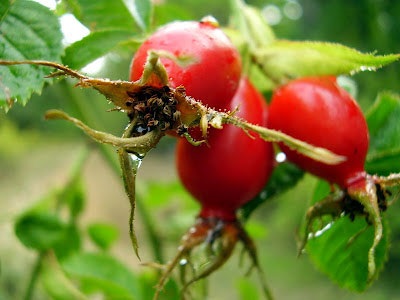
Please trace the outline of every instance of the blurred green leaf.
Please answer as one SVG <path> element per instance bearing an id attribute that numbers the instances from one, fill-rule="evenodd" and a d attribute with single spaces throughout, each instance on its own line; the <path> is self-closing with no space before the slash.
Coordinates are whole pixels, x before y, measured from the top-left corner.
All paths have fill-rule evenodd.
<path id="1" fill-rule="evenodd" d="M 377 99 L 366 115 L 370 136 L 370 144 L 366 162 L 366 168 L 369 173 L 374 174 L 387 175 L 392 172 L 400 172 L 400 95 L 387 92 L 383 92 L 378 95 Z"/>
<path id="2" fill-rule="evenodd" d="M 109 224 L 101 223 L 96 223 L 89 225 L 88 230 L 89 235 L 92 240 L 100 249 L 104 250 L 108 250 L 113 243 L 115 242 L 118 237 L 119 233 L 118 229 L 113 225 Z"/>
<path id="3" fill-rule="evenodd" d="M 146 271 L 141 273 L 139 278 L 142 288 L 142 298 L 139 300 L 150 300 L 154 299 L 154 294 L 155 290 L 154 287 L 156 286 L 159 279 L 159 273 L 153 271 Z M 181 296 L 179 287 L 174 278 L 170 278 L 164 287 L 162 291 L 159 296 L 159 300 L 181 299 Z"/>
<path id="4" fill-rule="evenodd" d="M 65 49 L 65 54 L 63 58 L 63 63 L 73 69 L 80 69 L 96 59 L 97 59 L 116 49 L 120 43 L 125 42 L 134 37 L 133 31 L 108 29 L 108 30 L 95 31 L 82 39 L 72 44 Z"/>
<path id="5" fill-rule="evenodd" d="M 182 186 L 179 182 L 162 183 L 160 182 L 151 182 L 145 186 L 143 191 L 143 195 L 139 195 L 142 199 L 145 197 L 144 201 L 146 202 L 149 207 L 159 208 L 163 206 L 166 206 L 171 203 L 171 200 L 176 199 L 180 199 L 180 202 L 191 205 L 191 204 L 195 203 L 190 195 Z M 198 206 L 196 204 L 190 207 Z"/>
<path id="6" fill-rule="evenodd" d="M 357 72 L 376 69 L 396 61 L 400 56 L 397 54 L 383 55 L 377 55 L 360 52 L 356 50 L 339 44 L 324 42 L 302 41 L 277 40 L 263 48 L 253 51 L 254 60 L 259 64 L 265 74 L 279 84 L 289 79 L 305 76 L 318 75 L 338 75 L 353 74 Z"/>
<path id="7" fill-rule="evenodd" d="M 108 254 L 102 253 L 80 253 L 67 258 L 61 263 L 62 267 L 69 276 L 79 279 L 81 283 L 82 289 L 89 293 L 99 291 L 104 293 L 107 299 L 142 299 L 142 293 L 138 279 L 124 264 Z"/>
<path id="8" fill-rule="evenodd" d="M 22 60 L 37 59 L 53 61 L 60 61 L 60 57 L 63 51 L 61 41 L 62 35 L 57 17 L 47 8 L 33 1 L 15 0 L 17 1 L 2 1 L 0 8 L 0 59 L 7 60 Z M 31 65 L 19 65 L 17 66 L 0 66 L 0 108 L 8 110 L 15 101 L 25 105 L 33 93 L 40 93 L 45 83 L 50 81 L 45 79 L 44 76 L 49 74 L 49 69 L 44 67 L 39 67 Z"/>
<path id="9" fill-rule="evenodd" d="M 159 26 L 173 21 L 180 20 L 192 20 L 196 18 L 193 16 L 193 12 L 189 10 L 183 6 L 178 4 L 174 4 L 169 2 L 167 2 L 162 5 L 155 5 L 153 9 L 154 9 L 154 18 L 155 26 Z"/>
<path id="10" fill-rule="evenodd" d="M 140 29 L 138 25 L 135 21 L 123 0 L 95 0 L 97 1 L 89 0 L 64 0 L 72 11 L 72 12 L 79 21 L 92 31 L 97 31 L 109 29 L 120 30 L 125 30 L 134 32 L 138 32 Z"/>
<path id="11" fill-rule="evenodd" d="M 278 165 L 274 170 L 266 186 L 262 192 L 249 202 L 244 205 L 241 209 L 242 218 L 247 219 L 254 210 L 260 205 L 269 199 L 276 195 L 280 194 L 296 185 L 296 183 L 304 176 L 304 172 L 295 165 L 289 162 L 285 162 Z"/>
<path id="12" fill-rule="evenodd" d="M 80 176 L 78 175 L 71 180 L 63 189 L 60 193 L 59 197 L 61 202 L 67 205 L 71 216 L 72 222 L 81 214 L 84 208 L 85 200 L 86 195 L 84 189 Z M 82 171 L 83 164 L 78 167 L 78 172 Z"/>
<path id="13" fill-rule="evenodd" d="M 357 217 L 352 222 L 349 217 L 344 216 L 327 224 L 323 224 L 320 231 L 316 233 L 314 237 L 308 240 L 306 248 L 307 253 L 312 261 L 320 271 L 328 275 L 329 278 L 340 286 L 347 289 L 360 292 L 365 290 L 369 285 L 367 281 L 368 273 L 368 251 L 372 244 L 374 235 L 374 230 L 373 226 L 369 226 L 364 217 Z M 383 237 L 375 252 L 375 257 L 376 267 L 378 272 L 382 270 L 387 257 L 389 246 L 389 232 L 387 222 L 383 219 L 384 232 Z M 328 194 L 330 188 L 327 182 L 320 180 L 315 189 L 314 199 L 320 199 Z"/>
<path id="14" fill-rule="evenodd" d="M 247 221 L 245 225 L 246 232 L 254 239 L 265 239 L 268 234 L 268 228 L 266 227 L 264 222 L 259 221 L 251 219 Z"/>
<path id="15" fill-rule="evenodd" d="M 36 211 L 22 216 L 15 224 L 15 232 L 20 241 L 27 247 L 39 250 L 46 250 L 51 248 L 65 237 L 67 226 L 57 215 L 44 211 L 35 212 Z"/>
<path id="16" fill-rule="evenodd" d="M 56 258 L 52 252 L 49 252 L 45 254 L 42 265 L 41 280 L 46 291 L 50 297 L 54 300 L 88 300 L 88 298 L 77 289 L 77 288 L 66 275 L 61 268 Z"/>
<path id="17" fill-rule="evenodd" d="M 148 30 L 151 24 L 153 10 L 152 1 L 148 0 L 133 0 L 134 12 L 134 16 L 136 20 L 136 21 L 143 30 L 146 31 Z"/>
<path id="18" fill-rule="evenodd" d="M 239 278 L 237 281 L 236 285 L 239 293 L 239 298 L 237 299 L 243 300 L 247 300 L 249 299 L 254 300 L 258 300 L 259 298 L 259 291 L 257 285 L 249 279 L 245 277 L 243 278 Z"/>
<path id="19" fill-rule="evenodd" d="M 77 226 L 75 225 L 69 225 L 65 230 L 65 232 L 62 238 L 53 245 L 53 249 L 57 257 L 57 258 L 61 259 L 79 251 L 81 248 L 82 243 L 81 238 L 81 234 Z"/>
<path id="20" fill-rule="evenodd" d="M 352 222 L 348 217 L 342 217 L 333 223 L 331 227 L 320 235 L 309 240 L 307 246 L 307 252 L 318 269 L 319 269 L 340 286 L 350 290 L 360 292 L 365 290 L 368 286 L 367 280 L 368 272 L 368 251 L 372 243 L 374 232 L 372 225 L 365 231 L 361 233 L 367 225 L 365 219 L 361 218 L 357 218 Z M 379 271 L 383 269 L 384 262 L 386 261 L 388 246 L 388 230 L 386 222 L 384 222 L 384 233 L 383 238 L 376 250 L 375 255 L 377 270 Z"/>
<path id="21" fill-rule="evenodd" d="M 245 40 L 250 49 L 254 50 L 265 47 L 275 40 L 275 35 L 273 31 L 264 18 L 259 10 L 254 7 L 247 5 L 244 1 L 240 0 L 231 0 L 232 14 L 232 20 L 233 26 L 239 30 L 242 36 Z"/>

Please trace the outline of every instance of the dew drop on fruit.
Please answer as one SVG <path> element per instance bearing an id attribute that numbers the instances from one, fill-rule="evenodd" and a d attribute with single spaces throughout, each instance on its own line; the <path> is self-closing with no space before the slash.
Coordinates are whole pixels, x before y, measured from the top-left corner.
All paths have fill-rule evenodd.
<path id="1" fill-rule="evenodd" d="M 282 152 L 279 152 L 276 156 L 275 158 L 278 163 L 283 163 L 286 159 L 286 154 Z"/>

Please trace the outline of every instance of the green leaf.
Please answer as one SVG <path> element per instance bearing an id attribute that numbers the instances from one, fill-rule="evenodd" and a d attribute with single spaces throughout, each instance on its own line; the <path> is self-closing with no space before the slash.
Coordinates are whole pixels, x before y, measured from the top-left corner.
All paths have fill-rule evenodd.
<path id="1" fill-rule="evenodd" d="M 66 257 L 75 253 L 81 249 L 81 244 L 82 244 L 80 231 L 76 225 L 69 225 L 65 230 L 63 237 L 53 245 L 53 249 L 56 255 L 59 259 Z"/>
<path id="2" fill-rule="evenodd" d="M 135 17 L 136 21 L 143 30 L 146 31 L 148 30 L 151 24 L 153 11 L 152 1 L 148 0 L 133 0 L 133 9 L 134 11 L 133 16 Z"/>
<path id="3" fill-rule="evenodd" d="M 277 40 L 266 47 L 253 51 L 253 55 L 255 60 L 260 66 L 266 75 L 279 84 L 289 79 L 305 76 L 320 75 L 338 75 L 353 74 L 357 72 L 369 70 L 374 70 L 398 60 L 400 56 L 398 54 L 384 55 L 377 55 L 360 52 L 356 50 L 339 44 L 322 42 Z"/>
<path id="4" fill-rule="evenodd" d="M 312 238 L 308 240 L 306 249 L 309 256 L 318 269 L 322 272 L 328 275 L 329 278 L 340 286 L 347 289 L 360 292 L 365 290 L 368 286 L 368 251 L 372 244 L 374 233 L 373 225 L 369 227 L 364 217 L 356 217 L 353 222 L 346 215 L 330 223 L 328 223 Z M 383 266 L 386 260 L 389 246 L 388 227 L 384 218 L 383 220 L 384 232 L 382 240 L 376 249 L 375 256 L 376 267 L 378 272 L 383 269 Z M 315 198 L 321 199 L 322 195 L 326 196 L 329 191 L 329 185 L 323 181 L 319 181 L 315 191 Z"/>
<path id="5" fill-rule="evenodd" d="M 347 289 L 360 292 L 365 290 L 368 286 L 367 278 L 368 276 L 368 251 L 372 243 L 374 232 L 373 226 L 369 226 L 367 230 L 363 231 L 367 225 L 365 219 L 357 217 L 353 223 L 348 217 L 342 217 L 333 223 L 331 227 L 319 236 L 309 240 L 306 249 L 311 259 L 320 271 L 327 274 L 330 278 L 340 286 Z M 386 259 L 388 248 L 388 230 L 386 222 L 384 222 L 384 234 L 381 242 L 376 249 L 375 256 L 376 266 L 378 271 L 383 269 L 383 266 Z"/>
<path id="6" fill-rule="evenodd" d="M 133 31 L 109 29 L 107 30 L 95 31 L 82 39 L 74 43 L 65 49 L 65 55 L 63 58 L 63 63 L 74 69 L 80 69 L 96 59 L 101 57 L 118 47 L 119 44 L 133 38 Z"/>
<path id="7" fill-rule="evenodd" d="M 24 245 L 29 248 L 33 248 L 39 250 L 46 250 L 51 248 L 65 237 L 67 226 L 58 216 L 49 212 L 39 211 L 41 212 L 35 212 L 29 213 L 21 217 L 15 224 L 15 234 Z"/>
<path id="8" fill-rule="evenodd" d="M 241 300 L 245 300 L 249 299 L 256 300 L 260 299 L 259 294 L 260 294 L 257 285 L 252 281 L 246 277 L 242 278 L 239 278 L 236 283 L 237 288 L 239 292 L 239 299 Z"/>
<path id="9" fill-rule="evenodd" d="M 275 35 L 273 31 L 266 21 L 259 10 L 254 7 L 247 5 L 244 1 L 240 0 L 231 0 L 232 12 L 233 16 L 232 21 L 234 26 L 240 31 L 241 35 L 245 40 L 250 49 L 254 50 L 265 47 L 275 40 Z"/>
<path id="10" fill-rule="evenodd" d="M 33 1 L 15 0 L 17 1 L 2 1 L 0 8 L 0 59 L 7 60 L 21 60 L 36 59 L 52 61 L 60 61 L 60 57 L 62 53 L 62 35 L 57 17 L 47 8 Z M 40 93 L 45 83 L 50 81 L 43 78 L 49 73 L 49 68 L 30 65 L 20 65 L 18 66 L 0 66 L 0 108 L 7 110 L 17 101 L 25 105 L 30 97 L 33 93 Z"/>
<path id="11" fill-rule="evenodd" d="M 157 284 L 159 279 L 159 273 L 152 270 L 151 271 L 146 268 L 145 272 L 141 272 L 139 278 L 142 289 L 142 298 L 139 300 L 150 300 L 154 299 L 154 288 Z M 159 296 L 159 300 L 181 299 L 180 289 L 176 281 L 172 277 L 166 284 L 163 289 Z"/>
<path id="12" fill-rule="evenodd" d="M 242 218 L 247 219 L 254 210 L 260 205 L 266 201 L 274 196 L 282 193 L 287 190 L 291 188 L 304 176 L 304 172 L 294 164 L 287 162 L 278 165 L 274 170 L 266 186 L 262 192 L 249 202 L 244 205 L 241 209 Z"/>
<path id="13" fill-rule="evenodd" d="M 92 240 L 97 246 L 103 250 L 105 250 L 109 249 L 113 242 L 115 242 L 118 237 L 119 233 L 117 228 L 114 226 L 110 224 L 100 223 L 93 223 L 95 224 L 91 224 L 88 228 L 88 232 Z"/>
<path id="14" fill-rule="evenodd" d="M 377 99 L 366 115 L 370 136 L 370 144 L 366 162 L 366 168 L 369 173 L 374 174 L 387 175 L 392 172 L 400 172 L 400 95 L 387 92 L 383 92 L 378 95 Z"/>
<path id="15" fill-rule="evenodd" d="M 84 189 L 81 179 L 80 175 L 78 174 L 69 182 L 62 189 L 59 193 L 60 193 L 58 197 L 63 204 L 67 205 L 72 221 L 74 221 L 82 212 L 84 208 L 85 200 L 86 195 Z M 82 166 L 80 166 L 79 171 L 82 171 Z"/>
<path id="16" fill-rule="evenodd" d="M 154 26 L 158 27 L 164 24 L 178 20 L 191 20 L 195 19 L 193 11 L 188 9 L 183 6 L 177 3 L 175 4 L 170 2 L 166 2 L 162 5 L 156 5 L 153 7 L 154 13 Z"/>
<path id="17" fill-rule="evenodd" d="M 90 300 L 82 293 L 77 288 L 66 275 L 61 268 L 61 267 L 55 256 L 51 251 L 45 254 L 42 265 L 41 274 L 41 281 L 48 295 L 54 300 L 68 300 L 72 299 L 79 300 Z"/>
<path id="18" fill-rule="evenodd" d="M 66 273 L 73 278 L 76 278 L 80 280 L 82 288 L 88 292 L 102 291 L 107 297 L 107 299 L 141 299 L 142 291 L 141 291 L 138 278 L 123 264 L 111 256 L 104 253 L 80 253 L 66 259 L 62 262 L 62 266 Z"/>
<path id="19" fill-rule="evenodd" d="M 136 32 L 140 29 L 125 4 L 123 0 L 95 0 L 97 1 L 89 0 L 67 0 L 67 5 L 71 8 L 72 12 L 78 20 L 92 31 L 99 31 L 108 29 L 121 30 L 125 30 L 133 32 Z"/>

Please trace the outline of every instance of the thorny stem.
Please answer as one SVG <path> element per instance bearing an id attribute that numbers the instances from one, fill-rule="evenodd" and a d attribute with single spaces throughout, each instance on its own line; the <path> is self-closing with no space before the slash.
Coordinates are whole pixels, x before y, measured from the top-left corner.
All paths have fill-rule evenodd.
<path id="1" fill-rule="evenodd" d="M 232 124 L 241 128 L 246 131 L 253 131 L 260 135 L 264 140 L 274 142 L 282 142 L 291 148 L 315 160 L 328 164 L 336 164 L 344 161 L 346 158 L 335 154 L 325 149 L 313 146 L 309 144 L 291 137 L 281 132 L 256 125 L 247 122 L 230 114 L 219 112 L 208 108 L 204 106 L 197 101 L 186 96 L 186 101 L 192 105 L 194 104 L 201 112 L 201 118 L 206 111 L 209 116 L 208 118 L 213 126 L 220 129 L 222 125 L 217 122 L 212 123 L 214 119 L 222 120 L 223 123 Z M 119 109 L 124 110 L 129 108 L 126 105 L 129 95 L 127 95 L 127 91 L 131 92 L 136 91 L 142 87 L 141 82 L 115 81 L 87 77 L 60 64 L 52 62 L 37 60 L 15 61 L 10 61 L 0 60 L 0 65 L 30 64 L 47 66 L 55 68 L 61 71 L 61 73 L 55 73 L 56 76 L 67 75 L 79 79 L 78 86 L 85 87 L 92 87 L 100 92 L 116 105 Z M 152 73 L 158 76 L 162 83 L 167 82 L 165 69 L 159 60 L 160 54 L 150 51 L 150 56 L 148 61 Z M 150 76 L 145 73 L 142 77 L 142 79 Z M 81 122 L 72 121 L 79 126 Z M 102 138 L 108 136 L 100 134 Z M 109 140 L 112 145 L 112 140 Z"/>
<path id="2" fill-rule="evenodd" d="M 282 142 L 293 150 L 295 150 L 317 161 L 320 161 L 327 164 L 334 164 L 341 163 L 347 159 L 343 156 L 339 156 L 328 150 L 320 147 L 316 147 L 309 144 L 300 140 L 294 138 L 282 132 L 264 127 L 252 124 L 238 118 L 229 114 L 225 114 L 223 117 L 223 122 L 228 124 L 232 124 L 236 126 L 241 128 L 246 131 L 251 131 L 256 133 L 263 139 L 270 142 Z"/>
<path id="3" fill-rule="evenodd" d="M 61 64 L 53 62 L 40 60 L 30 60 L 18 61 L 0 60 L 0 65 L 20 65 L 24 64 L 37 65 L 45 66 L 54 68 L 61 71 L 61 73 L 54 73 L 53 75 L 49 75 L 48 77 L 61 76 L 66 75 L 79 79 L 87 79 L 88 77 L 83 75 L 78 72 L 71 69 Z"/>

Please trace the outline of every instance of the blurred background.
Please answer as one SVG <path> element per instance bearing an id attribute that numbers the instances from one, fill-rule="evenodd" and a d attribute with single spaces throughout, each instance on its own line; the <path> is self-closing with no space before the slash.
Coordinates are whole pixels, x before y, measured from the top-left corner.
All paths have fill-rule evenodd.
<path id="1" fill-rule="evenodd" d="M 89 126 L 120 136 L 127 122 L 127 117 L 116 112 L 106 112 L 110 107 L 103 97 L 92 91 L 73 88 L 74 81 L 66 80 L 47 87 L 40 96 L 36 94 L 25 107 L 16 106 L 6 114 L 0 111 L 0 299 L 21 299 L 35 255 L 19 244 L 13 232 L 13 224 L 15 217 L 46 195 L 49 190 L 63 185 L 68 178 L 68 172 L 81 152 L 90 142 L 77 128 L 65 122 L 45 121 L 43 117 L 46 110 L 53 108 L 63 109 L 72 115 L 80 111 L 87 111 Z M 388 215 L 393 230 L 391 254 L 385 269 L 376 283 L 362 295 L 342 290 L 314 268 L 306 255 L 297 258 L 295 233 L 302 219 L 316 181 L 312 176 L 306 175 L 299 183 L 286 193 L 278 196 L 263 204 L 252 216 L 246 226 L 259 248 L 261 260 L 269 284 L 278 299 L 398 299 L 400 292 L 398 284 L 400 276 L 400 222 L 395 214 L 396 210 L 390 210 Z M 367 52 L 376 52 L 380 54 L 398 53 L 400 42 L 400 2 L 395 0 L 346 0 L 328 1 L 306 0 L 246 1 L 260 8 L 279 38 L 298 40 L 314 40 L 336 42 Z M 198 206 L 182 189 L 178 181 L 174 166 L 174 139 L 167 137 L 144 160 L 138 175 L 138 201 L 143 202 L 143 209 L 139 207 L 136 222 L 143 261 L 152 260 L 153 256 L 144 230 L 141 210 L 150 214 L 164 248 L 164 259 L 170 258 L 177 247 L 180 237 L 194 221 Z M 87 200 L 82 223 L 83 227 L 98 221 L 111 223 L 119 229 L 119 238 L 111 250 L 121 260 L 139 272 L 140 267 L 130 245 L 128 230 L 129 206 L 120 179 L 102 157 L 100 152 L 94 147 L 84 167 L 83 180 Z M 216 17 L 222 25 L 229 25 L 229 1 L 158 0 L 155 11 L 155 23 L 161 24 L 178 19 L 197 19 L 210 14 Z M 245 272 L 246 268 L 239 268 L 240 246 L 224 268 L 211 276 L 208 283 L 211 290 L 209 299 L 250 299 L 248 295 L 239 293 L 248 285 L 257 285 L 256 278 L 244 279 L 237 275 Z M 357 89 L 357 98 L 363 109 L 367 109 L 375 99 L 378 91 L 384 89 L 399 92 L 400 67 L 397 63 L 376 72 L 365 72 L 351 77 Z M 133 53 L 122 52 L 110 54 L 84 70 L 92 76 L 126 80 L 128 76 L 128 67 Z M 76 37 L 77 29 L 73 32 L 69 26 L 64 28 L 67 42 Z M 226 288 L 232 285 L 239 289 Z M 252 295 L 251 299 L 257 299 L 257 295 Z M 66 16 L 67 23 L 72 19 Z"/>

